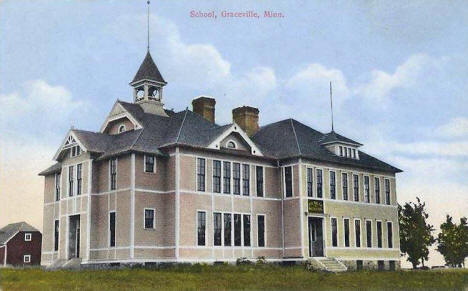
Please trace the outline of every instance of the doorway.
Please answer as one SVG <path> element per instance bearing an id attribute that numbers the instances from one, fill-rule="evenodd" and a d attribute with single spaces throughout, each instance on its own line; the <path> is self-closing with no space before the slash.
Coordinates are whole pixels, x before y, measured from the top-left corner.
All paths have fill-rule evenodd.
<path id="1" fill-rule="evenodd" d="M 323 218 L 319 217 L 308 217 L 308 223 L 309 245 L 309 257 L 324 257 L 323 245 L 324 247 L 323 230 Z"/>
<path id="2" fill-rule="evenodd" d="M 80 256 L 80 215 L 74 215 L 69 217 L 69 259 L 75 258 L 79 258 Z"/>

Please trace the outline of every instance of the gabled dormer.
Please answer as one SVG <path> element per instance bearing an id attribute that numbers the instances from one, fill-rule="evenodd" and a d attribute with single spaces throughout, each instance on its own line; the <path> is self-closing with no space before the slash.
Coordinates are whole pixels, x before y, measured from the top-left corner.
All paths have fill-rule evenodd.
<path id="1" fill-rule="evenodd" d="M 363 145 L 343 136 L 338 134 L 332 130 L 331 132 L 325 135 L 321 141 L 321 145 L 327 148 L 331 152 L 338 156 L 346 158 L 355 159 L 359 159 L 359 147 Z"/>

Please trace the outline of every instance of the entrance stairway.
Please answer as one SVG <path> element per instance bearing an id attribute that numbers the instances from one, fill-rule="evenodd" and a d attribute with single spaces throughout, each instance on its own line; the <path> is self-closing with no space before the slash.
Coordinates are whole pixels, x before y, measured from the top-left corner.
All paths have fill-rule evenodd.
<path id="1" fill-rule="evenodd" d="M 48 270 L 56 270 L 60 269 L 73 270 L 80 270 L 81 266 L 81 259 L 79 258 L 71 258 L 73 259 L 66 260 L 60 259 L 56 260 L 50 265 L 45 268 Z"/>
<path id="2" fill-rule="evenodd" d="M 338 260 L 334 258 L 328 257 L 315 257 L 309 259 L 309 264 L 311 269 L 313 269 L 325 271 L 334 273 L 347 271 L 347 267 L 341 262 Z"/>

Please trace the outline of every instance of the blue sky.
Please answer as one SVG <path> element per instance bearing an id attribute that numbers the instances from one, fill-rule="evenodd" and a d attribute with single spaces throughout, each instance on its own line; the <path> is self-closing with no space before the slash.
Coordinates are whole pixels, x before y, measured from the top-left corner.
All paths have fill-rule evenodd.
<path id="1" fill-rule="evenodd" d="M 334 83 L 335 123 L 337 132 L 364 143 L 364 150 L 404 170 L 397 180 L 400 203 L 420 197 L 427 202 L 434 224 L 438 225 L 447 212 L 457 217 L 468 214 L 468 86 L 466 81 L 468 74 L 468 3 L 463 1 L 274 1 L 152 0 L 150 25 L 152 54 L 168 84 L 165 90 L 165 107 L 183 110 L 197 95 L 206 94 L 217 98 L 217 122 L 230 123 L 232 108 L 245 104 L 259 107 L 261 124 L 292 117 L 322 131 L 330 130 L 328 82 Z M 35 174 L 51 163 L 52 156 L 70 126 L 97 131 L 116 99 L 131 101 L 131 81 L 146 52 L 146 1 L 22 1 L 2 0 L 0 4 L 0 165 L 0 204 L 10 206 L 0 210 L 0 225 L 25 218 L 38 227 L 42 227 L 42 179 Z M 222 11 L 256 11 L 261 14 L 266 10 L 281 12 L 286 17 L 273 19 L 224 19 L 219 16 Z M 191 10 L 218 13 L 218 19 L 189 17 Z"/>

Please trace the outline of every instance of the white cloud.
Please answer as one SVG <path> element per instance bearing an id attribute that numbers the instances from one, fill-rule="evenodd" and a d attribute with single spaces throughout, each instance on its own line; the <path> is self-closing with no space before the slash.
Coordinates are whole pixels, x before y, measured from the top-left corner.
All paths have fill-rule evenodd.
<path id="1" fill-rule="evenodd" d="M 468 118 L 462 117 L 458 117 L 452 119 L 447 123 L 441 126 L 436 129 L 436 133 L 443 137 L 457 137 L 468 136 Z"/>

